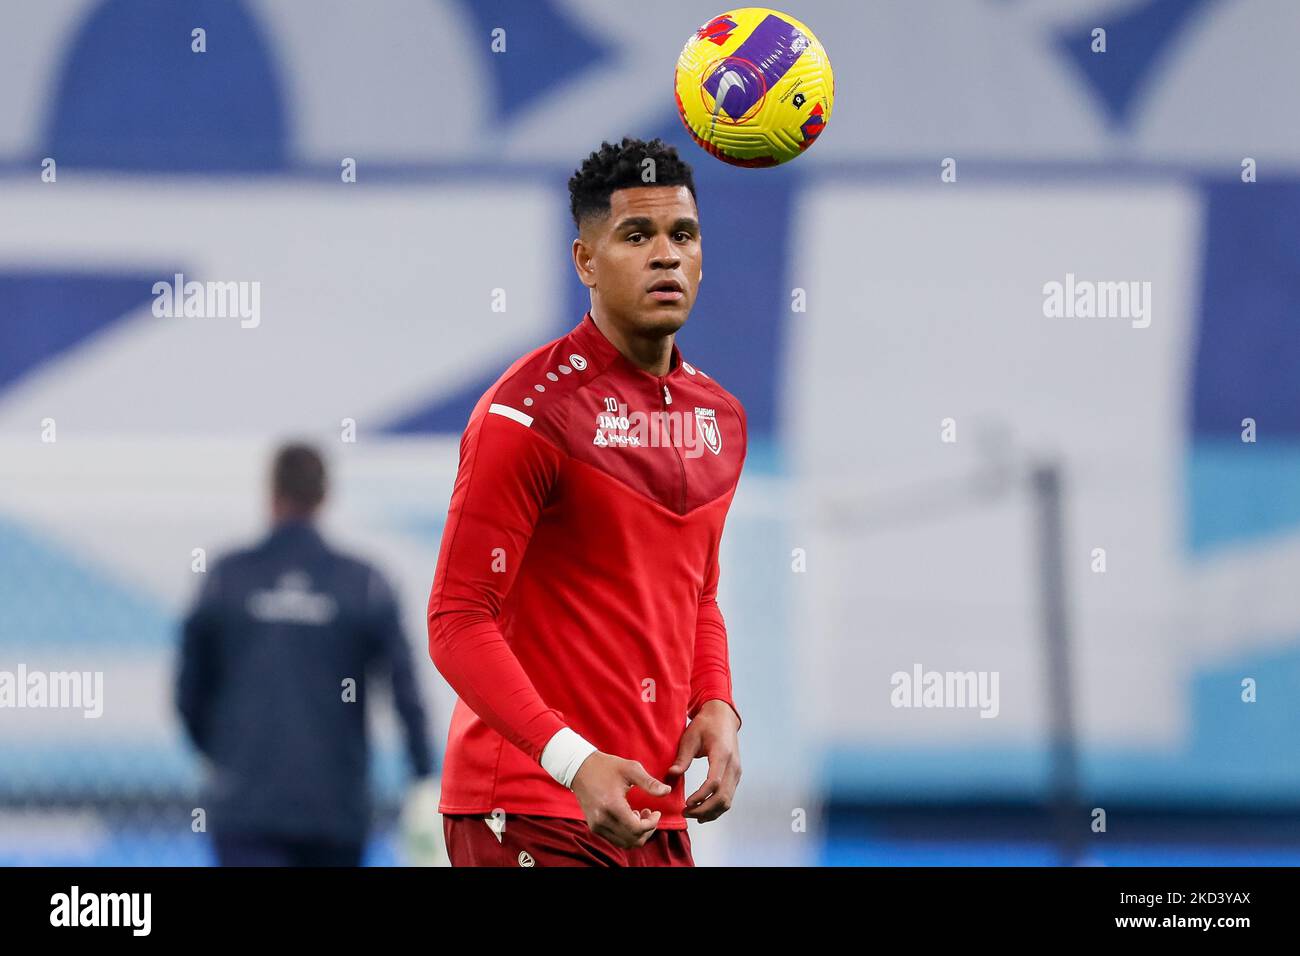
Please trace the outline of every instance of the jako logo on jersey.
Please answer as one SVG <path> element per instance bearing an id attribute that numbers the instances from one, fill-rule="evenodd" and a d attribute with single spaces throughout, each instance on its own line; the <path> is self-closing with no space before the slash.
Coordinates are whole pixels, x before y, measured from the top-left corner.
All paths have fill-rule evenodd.
<path id="1" fill-rule="evenodd" d="M 697 458 L 703 455 L 705 447 L 717 455 L 721 452 L 721 436 L 714 409 L 696 407 L 693 415 L 679 411 L 633 412 L 629 415 L 625 405 L 618 404 L 618 415 L 607 412 L 597 414 L 592 445 L 599 447 L 628 448 L 650 448 L 667 447 L 684 448 L 686 458 Z M 611 398 L 606 400 L 607 406 L 615 401 Z"/>
<path id="2" fill-rule="evenodd" d="M 697 429 L 705 447 L 716 455 L 720 454 L 722 442 L 720 430 L 717 424 L 715 409 L 696 407 L 694 411 Z"/>
<path id="3" fill-rule="evenodd" d="M 533 857 L 526 851 L 520 851 L 518 858 L 519 867 L 533 867 L 536 865 Z"/>
<path id="4" fill-rule="evenodd" d="M 626 433 L 631 421 L 625 416 L 618 416 L 600 415 L 592 443 L 599 447 L 641 447 L 642 443 L 641 435 L 630 435 Z M 611 434 L 606 434 L 607 429 L 613 430 Z"/>

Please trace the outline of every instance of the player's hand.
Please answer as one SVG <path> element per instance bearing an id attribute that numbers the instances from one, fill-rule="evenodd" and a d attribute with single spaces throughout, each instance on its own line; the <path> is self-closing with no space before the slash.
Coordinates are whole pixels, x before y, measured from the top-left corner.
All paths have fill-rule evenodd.
<path id="1" fill-rule="evenodd" d="M 668 785 L 652 777 L 639 762 L 596 751 L 584 760 L 572 782 L 572 790 L 578 798 L 590 831 L 625 849 L 643 846 L 655 832 L 662 813 L 642 808 L 639 813 L 631 808 L 625 795 L 633 785 L 653 796 L 660 797 L 672 792 Z"/>
<path id="2" fill-rule="evenodd" d="M 679 744 L 677 756 L 666 775 L 669 780 L 684 774 L 695 757 L 707 757 L 709 773 L 700 788 L 686 799 L 684 816 L 710 823 L 731 808 L 741 776 L 738 736 L 740 721 L 734 710 L 725 701 L 713 700 L 705 703 L 683 733 Z"/>

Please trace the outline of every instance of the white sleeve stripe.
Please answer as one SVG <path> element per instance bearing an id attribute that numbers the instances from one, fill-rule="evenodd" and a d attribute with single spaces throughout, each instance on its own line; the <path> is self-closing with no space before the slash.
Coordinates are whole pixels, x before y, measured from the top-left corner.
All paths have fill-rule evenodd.
<path id="1" fill-rule="evenodd" d="M 494 403 L 489 406 L 489 412 L 507 417 L 530 427 L 534 418 L 512 407 L 502 404 Z"/>

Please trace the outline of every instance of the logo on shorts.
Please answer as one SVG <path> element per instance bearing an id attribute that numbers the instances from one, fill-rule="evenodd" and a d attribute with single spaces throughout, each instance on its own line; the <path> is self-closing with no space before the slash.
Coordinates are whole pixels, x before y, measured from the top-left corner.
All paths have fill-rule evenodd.
<path id="1" fill-rule="evenodd" d="M 518 858 L 519 867 L 533 867 L 536 865 L 533 857 L 526 851 L 520 851 Z"/>

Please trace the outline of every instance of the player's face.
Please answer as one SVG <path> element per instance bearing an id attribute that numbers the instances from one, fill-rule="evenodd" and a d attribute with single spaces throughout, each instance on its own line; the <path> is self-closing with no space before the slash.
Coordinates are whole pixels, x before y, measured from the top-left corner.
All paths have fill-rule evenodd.
<path id="1" fill-rule="evenodd" d="M 677 331 L 685 322 L 697 296 L 701 275 L 701 238 L 696 205 L 688 187 L 645 186 L 617 190 L 610 196 L 611 215 L 587 223 L 583 234 L 590 234 L 576 244 L 579 274 L 593 292 L 593 300 L 603 314 L 645 335 L 666 335 Z"/>

